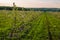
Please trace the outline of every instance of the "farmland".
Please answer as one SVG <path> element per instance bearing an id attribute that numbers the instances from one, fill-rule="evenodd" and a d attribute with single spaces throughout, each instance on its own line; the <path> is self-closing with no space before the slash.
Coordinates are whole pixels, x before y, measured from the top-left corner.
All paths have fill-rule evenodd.
<path id="1" fill-rule="evenodd" d="M 4 10 L 0 10 L 0 40 L 60 40 L 60 12 L 48 12 L 34 11 L 10 11 Z"/>

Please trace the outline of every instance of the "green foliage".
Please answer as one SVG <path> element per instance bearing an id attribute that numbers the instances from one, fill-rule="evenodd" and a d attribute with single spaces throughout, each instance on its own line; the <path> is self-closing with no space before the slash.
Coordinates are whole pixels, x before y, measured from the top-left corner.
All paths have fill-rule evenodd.
<path id="1" fill-rule="evenodd" d="M 9 11 L 4 10 L 0 11 L 0 40 L 59 40 L 60 38 L 60 17 L 58 17 L 60 14 L 57 14 L 60 13 L 60 11 L 59 13 L 58 11 L 56 15 L 56 12 L 46 12 L 34 11 L 16 11 L 18 10 L 10 11 Z M 50 35 L 52 38 L 53 39 L 50 39 Z M 49 34 L 50 31 L 51 34 Z M 16 18 L 16 19 L 15 20 L 15 18 Z M 15 26 L 14 27 L 14 25 L 15 25 Z M 49 29 L 49 30 L 48 31 L 48 29 Z"/>

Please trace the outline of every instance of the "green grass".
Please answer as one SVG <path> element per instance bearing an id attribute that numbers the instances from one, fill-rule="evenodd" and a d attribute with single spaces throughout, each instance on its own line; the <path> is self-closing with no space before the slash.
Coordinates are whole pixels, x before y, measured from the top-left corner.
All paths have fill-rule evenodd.
<path id="1" fill-rule="evenodd" d="M 60 16 L 59 18 L 60 14 L 59 15 L 60 12 L 47 12 L 33 11 L 12 11 L 0 10 L 0 40 L 60 40 Z"/>

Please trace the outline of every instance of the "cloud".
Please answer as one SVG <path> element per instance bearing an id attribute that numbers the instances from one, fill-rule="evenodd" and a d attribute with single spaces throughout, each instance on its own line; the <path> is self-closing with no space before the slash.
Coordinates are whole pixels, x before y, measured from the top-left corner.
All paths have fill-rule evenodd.
<path id="1" fill-rule="evenodd" d="M 47 8 L 52 7 L 50 8 L 54 7 L 52 8 L 56 7 L 54 8 L 60 8 L 59 4 L 60 6 L 60 0 L 9 0 L 5 1 L 7 0 L 1 0 L 3 1 L 0 0 L 0 3 L 3 3 L 1 4 L 0 5 L 8 6 L 12 6 L 14 1 L 16 4 L 16 6 L 23 7 L 49 7 Z"/>
<path id="2" fill-rule="evenodd" d="M 24 7 L 43 7 L 48 8 L 46 7 L 51 8 L 60 8 L 59 4 L 60 6 L 60 3 L 25 3 L 21 5 Z M 20 6 L 19 4 L 18 6 Z"/>

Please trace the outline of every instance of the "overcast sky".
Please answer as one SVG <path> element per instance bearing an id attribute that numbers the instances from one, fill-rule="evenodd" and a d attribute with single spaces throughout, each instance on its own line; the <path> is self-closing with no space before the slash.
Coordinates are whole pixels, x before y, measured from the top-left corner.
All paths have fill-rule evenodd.
<path id="1" fill-rule="evenodd" d="M 14 3 L 12 2 L 15 2 L 16 6 L 23 7 L 42 7 L 55 8 L 60 8 L 60 0 L 0 0 L 0 5 L 3 5 L 10 6 Z"/>

